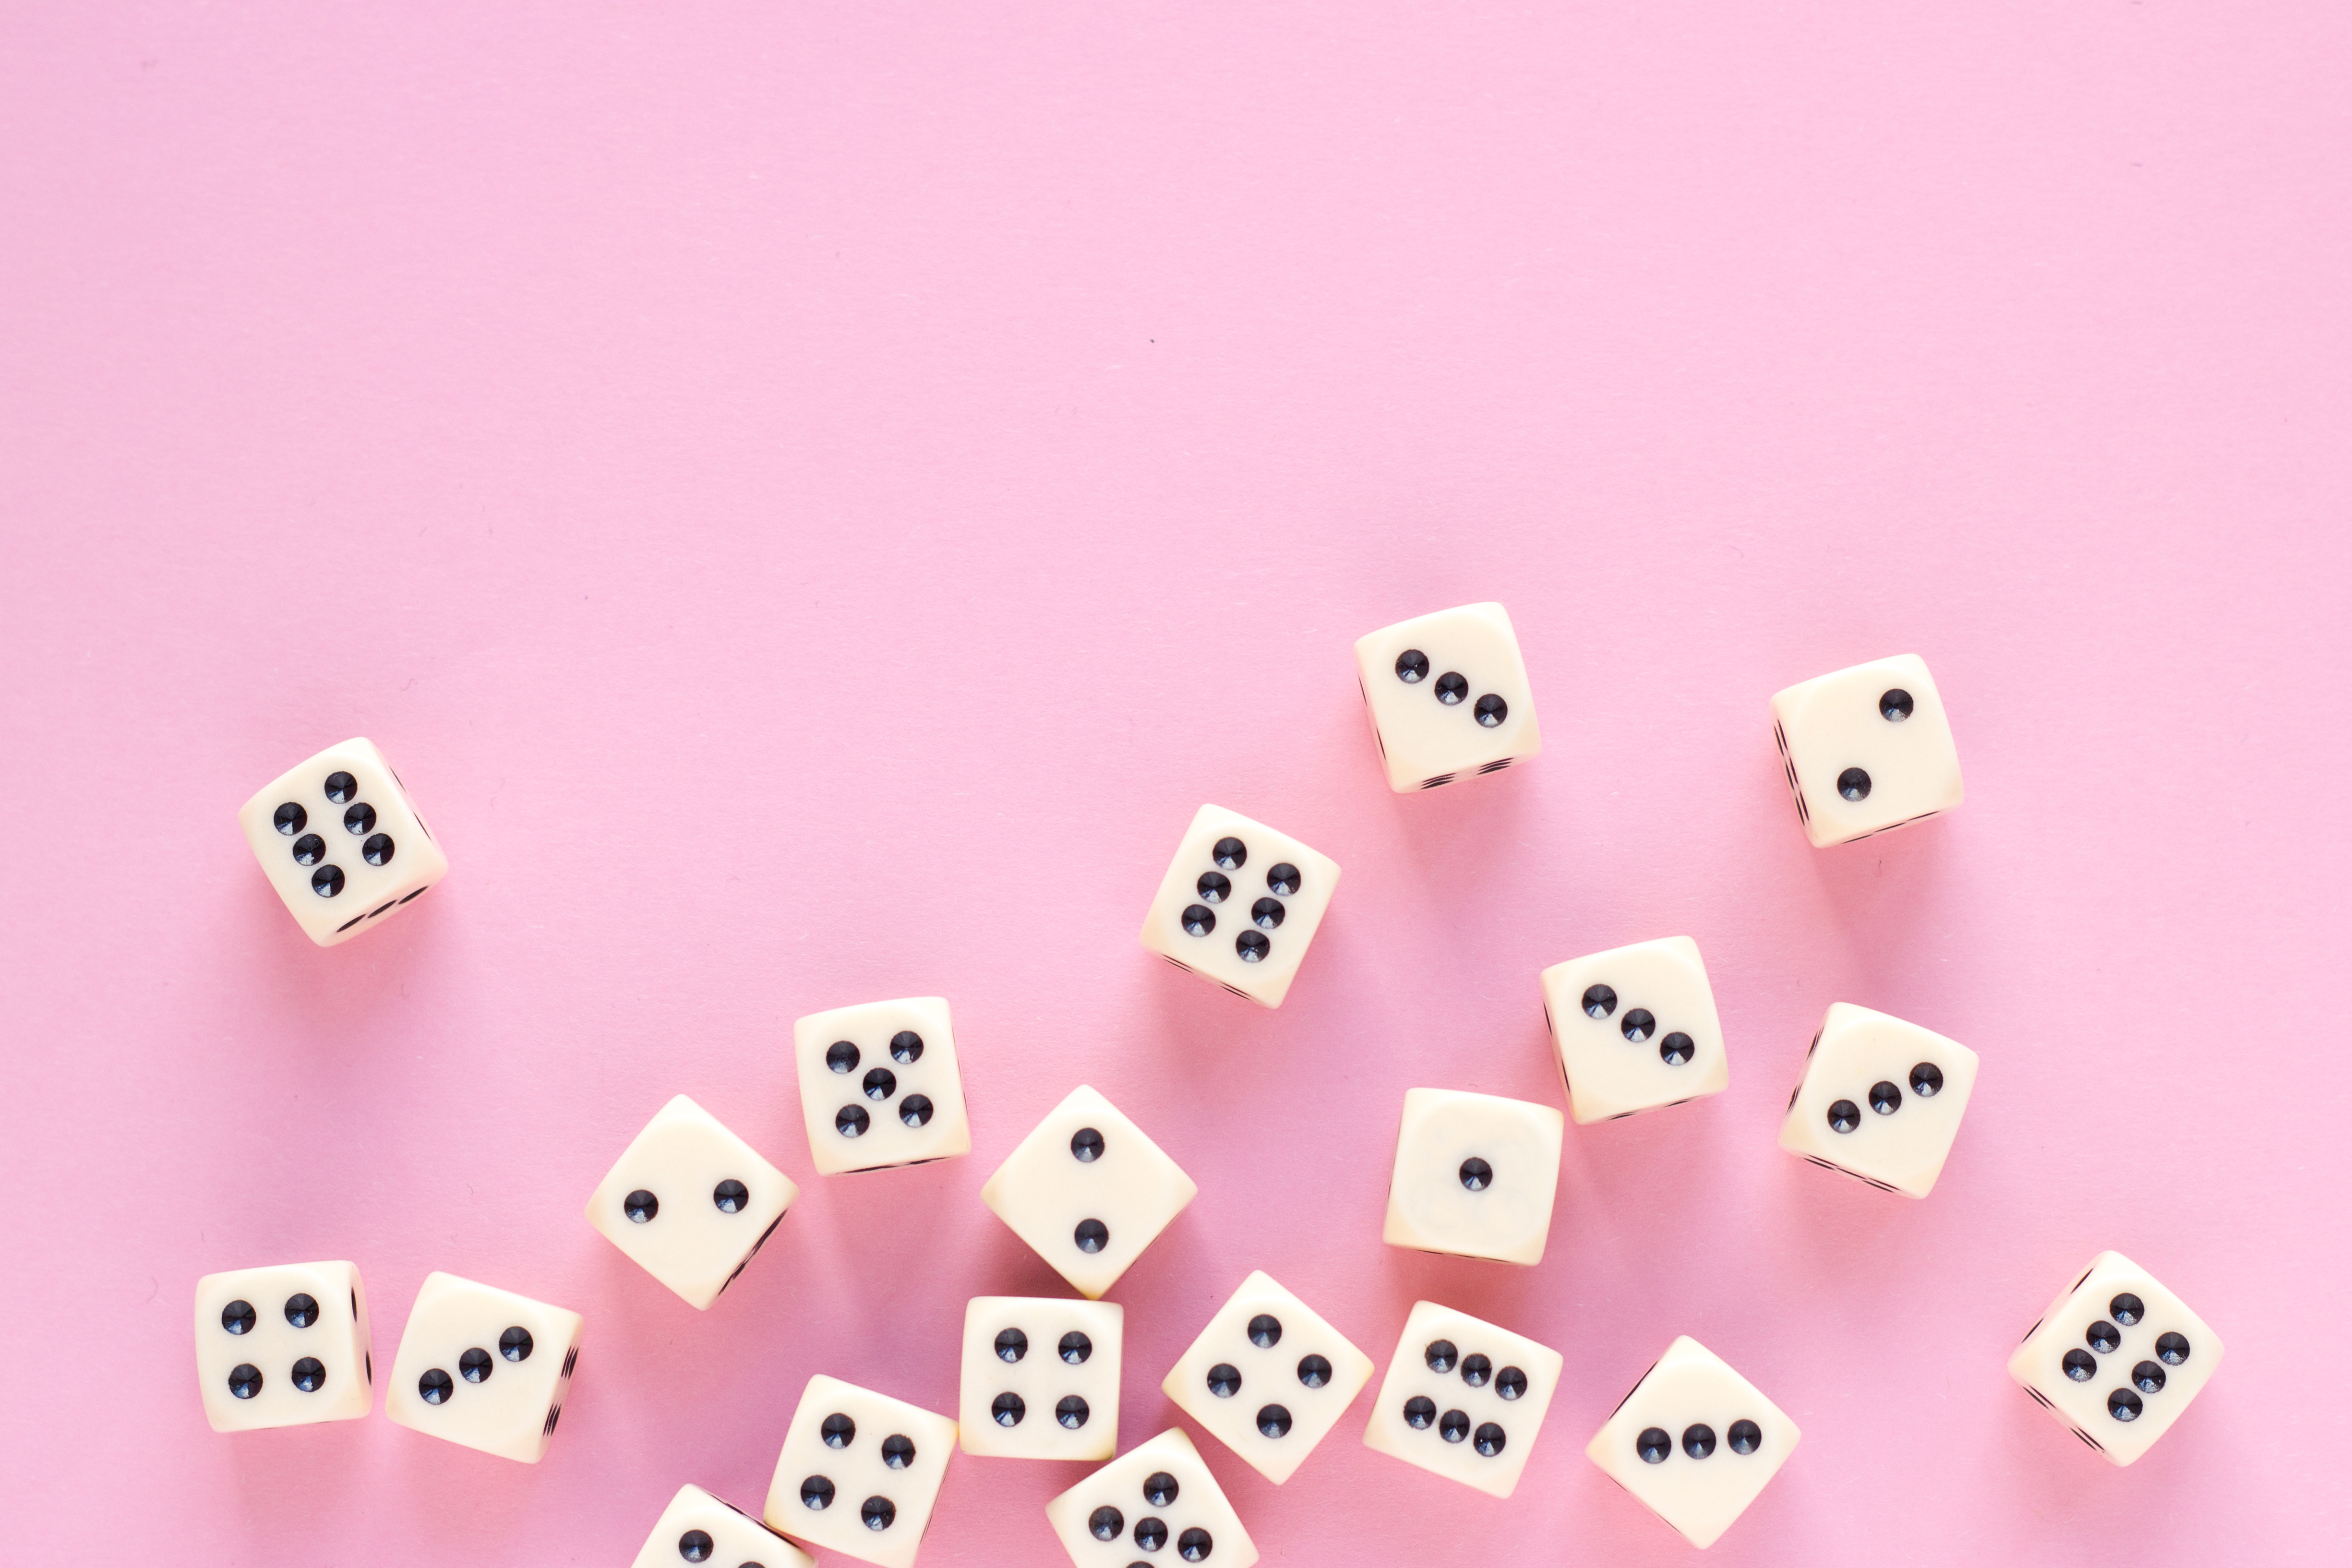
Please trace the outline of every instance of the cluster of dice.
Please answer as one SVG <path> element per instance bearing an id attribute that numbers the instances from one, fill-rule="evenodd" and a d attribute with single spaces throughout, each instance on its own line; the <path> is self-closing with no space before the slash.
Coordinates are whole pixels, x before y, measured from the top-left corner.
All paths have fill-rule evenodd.
<path id="1" fill-rule="evenodd" d="M 802 1395 L 758 1520 L 689 1484 L 675 1495 L 635 1563 L 811 1563 L 794 1540 L 895 1568 L 913 1563 L 950 1455 L 1110 1462 L 1049 1503 L 1046 1519 L 1078 1568 L 1146 1568 L 1160 1553 L 1248 1568 L 1259 1553 L 1185 1431 L 1174 1427 L 1116 1457 L 1125 1309 L 1099 1300 L 1197 1192 L 1192 1177 L 1101 1093 L 1078 1086 L 1019 1144 L 982 1187 L 982 1200 L 1083 1299 L 981 1297 L 968 1302 L 956 1418 L 822 1375 Z M 2127 1465 L 2169 1427 L 2211 1374 L 2223 1349 L 2213 1332 L 2144 1270 L 2107 1251 L 2054 1301 L 2010 1359 L 2014 1380 L 2095 1450 Z M 1697 944 L 1669 936 L 1549 967 L 1539 983 L 1569 1113 L 1580 1124 L 1686 1103 L 1728 1086 L 1727 1049 Z M 1962 799 L 1957 749 L 1925 663 L 1907 654 L 1820 676 L 1772 698 L 1773 728 L 1801 822 L 1815 847 L 1845 842 L 1947 810 Z M 394 1423 L 527 1463 L 545 1454 L 578 1357 L 580 1314 L 437 1271 L 423 1284 L 392 1367 L 385 1412 Z M 347 940 L 421 895 L 447 864 L 399 779 L 372 743 L 356 739 L 314 757 L 253 796 L 239 819 L 260 862 L 299 924 L 321 946 Z M 1784 1149 L 1890 1193 L 1927 1197 L 1946 1162 L 1975 1083 L 1976 1054 L 1916 1024 L 1841 1001 L 1827 1009 L 1779 1132 Z M 201 1280 L 194 1306 L 201 1394 L 213 1427 L 226 1431 L 362 1416 L 372 1406 L 367 1300 L 355 1266 L 341 1261 L 235 1270 Z M 588 1199 L 589 1223 L 689 1305 L 707 1310 L 756 1255 L 799 1194 L 791 1179 L 683 1093 L 657 1112 Z M 1405 1094 L 1382 1239 L 1421 1250 L 1534 1265 L 1546 1249 L 1565 1125 L 1557 1107 L 1434 1087 Z M 1541 744 L 1518 643 L 1501 605 L 1482 603 L 1412 619 L 1359 641 L 1358 674 L 1390 786 L 1430 789 L 1525 761 Z M 798 1082 L 814 1169 L 828 1176 L 967 1155 L 971 1140 L 947 1001 L 919 997 L 813 1013 L 793 1026 Z M 1516 1489 L 1562 1374 L 1559 1351 L 1426 1300 L 1412 1306 L 1370 1415 L 1366 1445 L 1501 1499 Z M 1637 1381 L 1586 1448 L 1592 1461 L 1696 1545 L 1710 1545 L 1760 1492 L 1799 1441 L 1796 1424 L 1724 1361 L 1681 1336 Z M 1339 866 L 1297 840 L 1218 806 L 1200 809 L 1148 911 L 1141 943 L 1172 963 L 1269 1008 L 1281 1004 L 1337 888 Z M 1274 1484 L 1293 1475 L 1373 1376 L 1374 1363 L 1263 1270 L 1250 1274 L 1162 1380 L 1165 1395 Z"/>

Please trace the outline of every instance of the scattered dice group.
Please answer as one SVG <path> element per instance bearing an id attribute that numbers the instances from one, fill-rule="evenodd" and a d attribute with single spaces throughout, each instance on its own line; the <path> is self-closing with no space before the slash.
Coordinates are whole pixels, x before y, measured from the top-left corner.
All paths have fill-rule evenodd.
<path id="1" fill-rule="evenodd" d="M 1107 1463 L 1046 1505 L 1046 1522 L 1079 1568 L 1173 1559 L 1248 1568 L 1259 1552 L 1188 1433 L 1174 1427 L 1118 1455 L 1125 1307 L 1099 1300 L 1197 1194 L 1194 1179 L 1104 1094 L 1080 1084 L 1013 1147 L 982 1188 L 982 1202 L 1077 1291 L 1076 1299 L 975 1296 L 967 1305 L 954 1418 L 824 1375 L 811 1378 L 788 1427 L 760 1518 L 688 1484 L 673 1497 L 635 1560 L 638 1564 L 812 1564 L 797 1541 L 894 1568 L 913 1564 L 951 1455 Z M 1697 942 L 1674 935 L 1567 960 L 1543 970 L 1538 986 L 1567 1109 L 1433 1086 L 1405 1093 L 1381 1237 L 1391 1246 L 1533 1266 L 1545 1255 L 1566 1128 L 1685 1103 L 1728 1087 L 1727 1045 Z M 436 1271 L 416 1296 L 390 1370 L 384 1411 L 395 1423 L 525 1463 L 546 1454 L 579 1358 L 581 1315 L 505 1290 Z M 331 946 L 360 935 L 436 884 L 448 862 L 395 773 L 369 740 L 331 747 L 256 793 L 239 820 L 270 883 L 313 942 Z M 1821 676 L 1772 697 L 1773 731 L 1801 825 L 1814 846 L 1848 842 L 1949 810 L 1962 800 L 1958 758 L 1941 699 L 1923 661 L 1907 654 Z M 2176 1420 L 2220 1361 L 2219 1337 L 2143 1269 L 2107 1251 L 2052 1304 L 2009 1361 L 2014 1380 L 2093 1449 L 2127 1465 Z M 1948 1158 L 1977 1077 L 1976 1053 L 1915 1023 L 1838 1001 L 1811 1041 L 1779 1134 L 1788 1152 L 1887 1192 L 1926 1198 Z M 199 1395 L 221 1431 L 358 1418 L 371 1410 L 373 1376 L 366 1294 L 355 1265 L 337 1260 L 214 1273 L 196 1285 Z M 709 1308 L 757 1255 L 800 1195 L 791 1178 L 683 1093 L 656 1111 L 587 1199 L 588 1223 L 698 1311 Z M 1359 679 L 1388 784 L 1399 792 L 1437 788 L 1526 761 L 1541 745 L 1518 641 L 1501 605 L 1487 602 L 1402 622 L 1356 643 Z M 972 1141 L 949 1002 L 927 996 L 838 1008 L 798 1019 L 792 1045 L 813 1167 L 824 1176 L 966 1155 Z M 1141 945 L 1184 969 L 1269 1009 L 1284 1002 L 1330 904 L 1341 868 L 1306 842 L 1231 810 L 1204 804 L 1186 830 L 1144 920 Z M 1427 1300 L 1412 1306 L 1369 1412 L 1365 1445 L 1499 1499 L 1513 1494 L 1563 1375 L 1559 1350 Z M 1684 1335 L 1644 1372 L 1586 1447 L 1591 1462 L 1699 1548 L 1717 1539 L 1785 1463 L 1801 1437 L 1796 1423 L 1717 1355 Z M 1262 1270 L 1250 1272 L 1161 1381 L 1172 1404 L 1273 1483 L 1286 1482 L 1337 1426 L 1377 1370 L 1329 1322 Z"/>

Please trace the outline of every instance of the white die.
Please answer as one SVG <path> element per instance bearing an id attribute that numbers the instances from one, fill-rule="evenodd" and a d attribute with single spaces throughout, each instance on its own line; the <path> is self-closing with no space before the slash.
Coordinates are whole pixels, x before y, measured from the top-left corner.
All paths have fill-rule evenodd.
<path id="1" fill-rule="evenodd" d="M 892 1568 L 911 1568 L 932 1514 L 957 1433 L 956 1422 L 915 1406 L 820 1374 L 809 1381 L 787 1432 L 763 1511 L 768 1527 L 811 1544 Z"/>
<path id="2" fill-rule="evenodd" d="M 373 743 L 361 737 L 330 747 L 299 765 L 256 793 L 238 812 L 239 824 L 269 882 L 307 935 L 320 946 L 334 946 L 378 925 L 381 917 L 414 900 L 445 875 L 448 861 L 395 775 Z"/>
<path id="3" fill-rule="evenodd" d="M 1390 788 L 1399 793 L 1434 788 L 1475 775 L 1496 772 L 1537 755 L 1542 746 L 1524 662 L 1508 616 L 1500 603 L 1484 602 L 1442 611 L 1394 624 L 1360 638 L 1355 648 L 1360 688 Z"/>
<path id="4" fill-rule="evenodd" d="M 697 1309 L 707 1309 L 756 1255 L 797 1195 L 795 1185 L 689 1097 L 680 1093 L 664 1106 L 624 1152 L 589 1199 L 585 1213 L 591 1224 L 652 1276 Z"/>
<path id="5" fill-rule="evenodd" d="M 1253 1271 L 1210 1322 L 1161 1383 L 1167 1396 L 1275 1484 L 1285 1482 L 1318 1446 L 1372 1375 L 1373 1363 L 1319 1315 L 1263 1271 Z"/>
<path id="6" fill-rule="evenodd" d="M 1699 1549 L 1709 1546 L 1747 1509 L 1784 1463 L 1801 1436 L 1796 1425 L 1744 1377 L 1689 1336 L 1680 1336 L 1632 1389 L 1588 1446 L 1587 1455 L 1600 1469 Z"/>
<path id="7" fill-rule="evenodd" d="M 917 1164 L 969 1154 L 971 1138 L 948 1005 L 944 998 L 925 997 L 856 1005 L 804 1016 L 793 1027 L 796 1071 L 813 1161 L 821 1175 Z"/>
<path id="8" fill-rule="evenodd" d="M 1643 942 L 1554 965 L 1540 975 L 1545 1010 L 1573 1120 L 1582 1125 L 1718 1093 L 1728 1086 L 1727 1056 L 1710 985 L 1696 944 L 1685 936 Z"/>
<path id="9" fill-rule="evenodd" d="M 1790 1096 L 1779 1137 L 1780 1147 L 1822 1167 L 1854 1176 L 1879 1189 L 1923 1199 L 1931 1191 L 1946 1162 L 1971 1094 L 1978 1068 L 1977 1053 L 1949 1039 L 1895 1017 L 1850 1004 L 1832 1003 L 1807 1053 L 1802 1073 Z"/>
<path id="10" fill-rule="evenodd" d="M 1498 1498 L 1509 1498 L 1519 1479 L 1559 1381 L 1564 1362 L 1559 1352 L 1455 1310 L 1423 1300 L 1414 1304 L 1378 1395 L 1364 1437 L 1366 1446 Z"/>
<path id="11" fill-rule="evenodd" d="M 635 1560 L 633 1568 L 672 1568 L 678 1563 L 710 1564 L 712 1568 L 816 1568 L 814 1557 L 703 1489 L 689 1484 L 682 1487 L 667 1506 Z"/>
<path id="12" fill-rule="evenodd" d="M 1770 706 L 1784 769 L 1809 840 L 1817 848 L 1850 841 L 1950 810 L 1962 802 L 1963 788 L 1958 755 L 1944 706 L 1925 663 L 1917 655 L 1905 654 L 1848 668 L 1786 688 L 1772 696 Z"/>
<path id="13" fill-rule="evenodd" d="M 1048 1521 L 1075 1564 L 1081 1568 L 1129 1568 L 1139 1551 L 1153 1554 L 1172 1545 L 1174 1560 L 1189 1563 L 1213 1561 L 1223 1568 L 1248 1568 L 1259 1560 L 1259 1552 L 1197 1449 L 1181 1428 L 1171 1427 L 1094 1473 L 1045 1505 Z"/>
<path id="14" fill-rule="evenodd" d="M 1139 940 L 1147 949 L 1243 997 L 1271 1008 L 1281 1005 L 1324 915 L 1341 871 L 1334 861 L 1289 836 L 1225 809 L 1207 804 L 1198 810 L 1148 912 Z"/>
<path id="15" fill-rule="evenodd" d="M 964 1326 L 958 1427 L 962 1451 L 977 1456 L 1067 1460 L 1108 1460 L 1117 1449 L 1124 1308 L 1113 1303 L 1051 1298 L 980 1297 L 969 1301 Z"/>
<path id="16" fill-rule="evenodd" d="M 2084 1273 L 2055 1300 L 2009 1359 L 2009 1372 L 2023 1389 L 2079 1438 L 2118 1466 L 2130 1464 L 2147 1451 L 2171 1426 L 2210 1378 L 2224 1351 L 2215 1332 L 2151 1275 L 2116 1251 L 2102 1251 Z"/>
<path id="17" fill-rule="evenodd" d="M 1405 1095 L 1383 1234 L 1388 1245 L 1530 1265 L 1540 1262 L 1548 1239 L 1560 1163 L 1565 1118 L 1557 1109 L 1497 1096 L 1417 1087 Z"/>
<path id="18" fill-rule="evenodd" d="M 559 1417 L 577 1358 L 583 1320 L 580 1314 L 437 1270 L 425 1278 L 405 1324 L 387 1388 L 385 1414 L 395 1423 L 446 1440 L 526 1463 L 542 1458 Z"/>
<path id="19" fill-rule="evenodd" d="M 194 1311 L 200 1395 L 207 1419 L 215 1431 L 245 1430 L 358 1418 L 368 1414 L 372 1402 L 372 1354 L 365 1298 L 357 1269 L 349 1261 L 328 1261 L 233 1270 L 204 1276 L 197 1283 Z"/>
<path id="20" fill-rule="evenodd" d="M 984 1204 L 1089 1300 L 1101 1297 L 1198 1191 L 1193 1180 L 1099 1092 L 1083 1084 L 1055 1108 L 992 1175 L 981 1191 Z"/>

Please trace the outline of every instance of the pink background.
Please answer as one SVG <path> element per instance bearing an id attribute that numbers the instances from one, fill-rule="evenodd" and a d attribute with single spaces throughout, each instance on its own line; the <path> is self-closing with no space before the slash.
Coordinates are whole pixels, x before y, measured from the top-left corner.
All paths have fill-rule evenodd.
<path id="1" fill-rule="evenodd" d="M 1385 1364 L 1410 1302 L 1434 1296 L 1561 1347 L 1570 1380 L 1508 1503 L 1364 1450 L 1361 1406 L 1286 1488 L 1209 1454 L 1271 1563 L 1685 1562 L 1689 1550 L 1580 1458 L 1589 1433 L 1675 1333 L 1721 1352 L 1802 1424 L 1803 1447 L 1712 1560 L 1737 1564 L 2336 1563 L 2347 1527 L 2345 1041 L 2347 483 L 2352 477 L 2352 13 L 2321 5 L 1821 6 L 1366 5 L 0 5 L 0 802 L 12 851 L 0 916 L 11 1082 L 0 1491 L 16 1560 L 291 1563 L 625 1563 L 682 1480 L 757 1506 L 800 1385 L 820 1369 L 952 1410 L 962 1301 L 1062 1287 L 976 1199 L 993 1165 L 1076 1082 L 1104 1089 L 1197 1176 L 1202 1196 L 1129 1275 L 1125 1443 L 1170 1424 L 1157 1379 L 1247 1269 L 1266 1265 Z M 380 1365 L 426 1271 L 448 1268 L 584 1311 L 581 1376 L 548 1461 L 526 1469 L 368 1421 L 216 1437 L 191 1377 L 189 1294 L 205 1270 L 327 1256 L 357 1260 L 376 1299 Z M 1378 1241 L 1398 1103 L 1417 1083 L 1555 1100 L 1535 974 L 1576 953 L 1682 931 L 1706 949 L 1735 1063 L 1722 1098 L 1570 1135 L 1549 1256 L 1534 1270 L 1405 1254 Z M 383 743 L 442 832 L 456 868 L 436 898 L 350 947 L 311 948 L 257 874 L 231 816 L 263 780 L 349 734 Z M 2002 1360 L 2048 1298 L 2104 1246 L 2147 1263 L 2227 1337 L 2229 1362 L 2179 1428 L 2129 1471 L 2091 1457 L 2008 1384 Z M 1809 850 L 1781 786 L 1764 705 L 1780 685 L 1903 649 L 1928 657 L 1955 717 L 1969 800 L 1947 821 L 1841 851 Z M 1842 998 L 1906 1015 L 1979 1050 L 1985 1075 L 1943 1185 L 1925 1204 L 1883 1197 L 1780 1154 L 1776 1116 L 1819 1013 Z M 1351 639 L 1406 614 L 1493 596 L 1516 616 L 1549 743 L 1534 767 L 1422 798 L 1383 789 L 1352 682 Z M 595 1236 L 579 1207 L 635 1126 L 686 1090 L 803 1182 L 803 1202 L 719 1307 L 694 1313 Z M 1338 858 L 1347 879 L 1288 1004 L 1266 1013 L 1150 958 L 1133 936 L 1180 829 L 1204 799 L 1265 818 Z M 786 1052 L 797 1013 L 928 990 L 953 999 L 976 1129 L 972 1157 L 900 1173 L 814 1178 Z M 957 1458 L 923 1563 L 1058 1562 L 1040 1510 L 1081 1468 Z"/>

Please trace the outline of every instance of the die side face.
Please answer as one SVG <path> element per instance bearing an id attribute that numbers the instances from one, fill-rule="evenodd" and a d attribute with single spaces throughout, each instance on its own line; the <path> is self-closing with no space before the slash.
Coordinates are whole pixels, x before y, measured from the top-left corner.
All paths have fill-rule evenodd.
<path id="1" fill-rule="evenodd" d="M 1946 711 L 1923 660 L 1907 654 L 1852 667 L 1785 689 L 1771 699 L 1776 741 L 1802 824 L 1816 848 L 1849 841 L 1940 813 L 1962 803 L 1963 792 L 1958 761 Z"/>
<path id="2" fill-rule="evenodd" d="M 1081 1293 L 1091 1299 L 1101 1296 L 1198 1191 L 1187 1175 L 1097 1091 L 1082 1086 L 1054 1110 L 991 1176 L 981 1193 L 986 1205 Z"/>
<path id="3" fill-rule="evenodd" d="M 969 1301 L 965 1319 L 958 1423 L 960 1442 L 967 1454 L 1007 1458 L 1057 1459 L 1108 1459 L 1116 1451 L 1124 1309 L 1113 1303 L 1063 1299 L 982 1297 Z"/>
<path id="4" fill-rule="evenodd" d="M 794 1025 L 795 1066 L 813 1160 L 820 1173 L 832 1174 L 917 1164 L 968 1154 L 971 1145 L 970 1128 L 948 1004 L 940 998 L 914 998 L 850 1007 L 803 1017 Z"/>
<path id="5" fill-rule="evenodd" d="M 2105 1252 L 2039 1321 L 2010 1360 L 2011 1374 L 2026 1392 L 2086 1444 L 2117 1465 L 2130 1464 L 2147 1451 L 2173 1424 L 2210 1378 L 2223 1353 L 2219 1336 L 2175 1294 L 2123 1255 Z"/>
<path id="6" fill-rule="evenodd" d="M 1556 1351 L 1457 1311 L 1424 1301 L 1415 1304 L 1378 1394 L 1365 1437 L 1367 1446 L 1496 1497 L 1510 1497 L 1523 1471 L 1560 1377 L 1563 1359 Z"/>
<path id="7" fill-rule="evenodd" d="M 683 1486 L 663 1513 L 635 1560 L 633 1568 L 674 1568 L 679 1564 L 709 1564 L 713 1568 L 814 1568 L 814 1559 L 758 1521 L 697 1486 Z"/>
<path id="8" fill-rule="evenodd" d="M 1253 1273 L 1211 1321 L 1163 1382 L 1163 1392 L 1196 1421 L 1276 1485 L 1287 1479 L 1328 1435 L 1374 1372 L 1371 1361 L 1305 1303 L 1262 1271 Z"/>
<path id="9" fill-rule="evenodd" d="M 560 1416 L 576 1362 L 583 1319 L 575 1312 L 446 1273 L 434 1273 L 425 1280 L 404 1329 L 386 1391 L 385 1414 L 396 1423 L 470 1448 L 530 1464 L 543 1457 Z"/>
<path id="10" fill-rule="evenodd" d="M 373 744 L 361 737 L 327 749 L 264 787 L 239 811 L 239 823 L 266 876 L 307 935 L 320 946 L 337 945 L 381 924 L 430 888 L 446 873 L 446 858 L 391 768 Z"/>
<path id="11" fill-rule="evenodd" d="M 1052 1500 L 1046 1510 L 1049 1523 L 1078 1568 L 1124 1568 L 1136 1562 L 1231 1564 L 1231 1568 L 1247 1568 L 1258 1560 L 1258 1551 L 1197 1450 L 1181 1429 L 1171 1429 L 1142 1444 Z"/>
<path id="12" fill-rule="evenodd" d="M 1541 976 L 1545 1010 L 1573 1116 L 1579 1124 L 1616 1118 L 1723 1092 L 1728 1083 L 1727 1056 L 1710 986 L 1695 941 L 1685 936 L 1641 943 L 1555 965 Z"/>
<path id="13" fill-rule="evenodd" d="M 373 1398 L 373 1367 L 365 1296 L 356 1268 L 348 1262 L 333 1261 L 235 1270 L 206 1276 L 198 1281 L 194 1309 L 200 1394 L 208 1421 L 215 1431 L 236 1431 L 356 1418 L 367 1415 Z"/>
<path id="14" fill-rule="evenodd" d="M 785 1437 L 763 1513 L 769 1527 L 803 1542 L 891 1568 L 910 1568 L 928 1524 L 957 1433 L 955 1421 L 829 1376 L 818 1375 L 806 1387 Z"/>
<path id="15" fill-rule="evenodd" d="M 1213 804 L 1197 812 L 1148 912 L 1140 940 L 1149 950 L 1241 996 L 1269 1007 L 1281 1005 L 1327 910 L 1340 872 L 1338 864 L 1297 840 Z"/>
<path id="16" fill-rule="evenodd" d="M 1748 1507 L 1786 1460 L 1801 1436 L 1794 1423 L 1727 1364 L 1688 1337 L 1680 1338 L 1625 1397 L 1588 1447 L 1588 1455 L 1597 1466 L 1697 1547 L 1709 1546 Z"/>
<path id="17" fill-rule="evenodd" d="M 1843 1003 L 1833 1005 L 1816 1036 L 1785 1113 L 1780 1140 L 1783 1148 L 1822 1167 L 1852 1176 L 1881 1190 L 1923 1198 L 1931 1191 L 1948 1158 L 1972 1092 L 1979 1062 L 1975 1053 L 1957 1042 L 1899 1019 Z"/>
<path id="18" fill-rule="evenodd" d="M 586 1216 L 598 1230 L 655 1278 L 698 1309 L 708 1308 L 761 1249 L 797 1194 L 793 1183 L 690 1098 L 680 1094 L 661 1110 L 624 1153 L 590 1198 Z"/>
<path id="19" fill-rule="evenodd" d="M 1556 1109 L 1499 1097 L 1432 1089 L 1413 1089 L 1406 1093 L 1383 1238 L 1390 1245 L 1526 1264 L 1539 1262 L 1546 1245 L 1558 1183 L 1564 1119 Z"/>
<path id="20" fill-rule="evenodd" d="M 1541 743 L 1527 674 L 1514 631 L 1500 603 L 1459 606 L 1384 628 L 1358 640 L 1356 650 L 1360 684 L 1388 783 L 1398 793 L 1426 789 L 1498 771 L 1538 754 Z"/>

